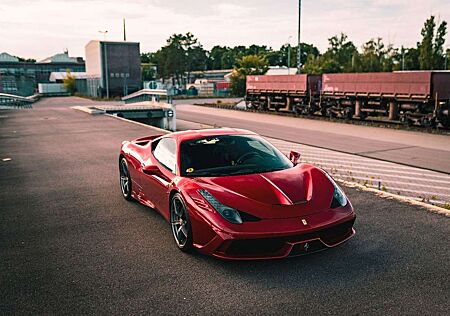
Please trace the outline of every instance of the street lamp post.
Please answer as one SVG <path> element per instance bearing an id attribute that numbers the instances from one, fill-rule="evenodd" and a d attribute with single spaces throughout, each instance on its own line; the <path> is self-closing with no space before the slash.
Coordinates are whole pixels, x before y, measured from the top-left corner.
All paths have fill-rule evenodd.
<path id="1" fill-rule="evenodd" d="M 104 30 L 106 31 L 97 31 L 102 34 L 103 34 L 103 38 L 105 42 L 106 39 L 106 36 L 108 32 L 108 30 Z"/>
<path id="2" fill-rule="evenodd" d="M 405 69 L 405 50 L 403 46 L 401 47 L 402 57 L 402 71 L 406 70 Z"/>
<path id="3" fill-rule="evenodd" d="M 297 72 L 300 73 L 301 73 L 301 33 L 301 0 L 299 0 L 299 5 L 298 24 L 298 39 L 297 58 Z"/>

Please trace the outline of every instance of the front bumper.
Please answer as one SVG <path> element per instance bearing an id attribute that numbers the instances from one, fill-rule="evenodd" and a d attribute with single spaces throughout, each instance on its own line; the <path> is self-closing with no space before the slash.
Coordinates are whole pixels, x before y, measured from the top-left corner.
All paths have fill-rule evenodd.
<path id="1" fill-rule="evenodd" d="M 354 212 L 338 212 L 331 210 L 324 213 L 315 214 L 304 218 L 308 224 L 304 226 L 300 218 L 278 219 L 266 220 L 255 223 L 245 223 L 247 229 L 236 232 L 225 231 L 215 228 L 215 235 L 205 246 L 195 245 L 200 252 L 223 259 L 240 260 L 272 259 L 299 256 L 335 247 L 351 238 L 356 233 L 353 227 L 356 217 Z"/>

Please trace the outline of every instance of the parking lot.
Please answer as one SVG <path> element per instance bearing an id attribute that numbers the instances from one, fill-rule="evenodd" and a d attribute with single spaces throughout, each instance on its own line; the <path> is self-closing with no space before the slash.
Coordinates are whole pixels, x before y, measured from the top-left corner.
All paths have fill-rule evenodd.
<path id="1" fill-rule="evenodd" d="M 308 256 L 283 260 L 247 262 L 227 262 L 195 254 L 184 254 L 176 248 L 168 224 L 156 212 L 139 204 L 126 202 L 121 196 L 118 181 L 118 152 L 121 141 L 157 133 L 154 129 L 103 116 L 92 116 L 70 109 L 71 106 L 88 104 L 93 101 L 76 98 L 54 98 L 41 100 L 30 110 L 1 110 L 0 116 L 0 314 L 167 314 L 301 314 L 305 315 L 330 314 L 400 314 L 445 315 L 450 308 L 450 281 L 449 270 L 450 218 L 429 212 L 425 209 L 350 188 L 345 189 L 357 213 L 356 236 L 340 247 Z"/>

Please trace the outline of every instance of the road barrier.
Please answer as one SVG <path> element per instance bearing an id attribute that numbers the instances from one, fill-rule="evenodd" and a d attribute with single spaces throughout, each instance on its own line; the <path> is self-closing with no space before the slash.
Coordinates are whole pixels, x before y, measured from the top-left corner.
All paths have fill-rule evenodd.
<path id="1" fill-rule="evenodd" d="M 0 107 L 11 108 L 32 108 L 32 103 L 33 103 L 38 100 L 39 96 L 39 95 L 36 94 L 31 96 L 26 97 L 15 95 L 10 94 L 0 93 Z"/>

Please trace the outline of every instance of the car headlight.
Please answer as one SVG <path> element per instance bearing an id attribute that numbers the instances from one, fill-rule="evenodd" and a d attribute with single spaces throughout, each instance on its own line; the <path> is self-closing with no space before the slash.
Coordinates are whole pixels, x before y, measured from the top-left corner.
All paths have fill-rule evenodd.
<path id="1" fill-rule="evenodd" d="M 333 198 L 331 202 L 331 208 L 336 208 L 342 206 L 346 206 L 348 202 L 348 201 L 343 191 L 340 187 L 328 173 L 324 172 L 324 173 L 333 185 L 334 187 Z"/>
<path id="2" fill-rule="evenodd" d="M 218 201 L 213 195 L 206 190 L 204 189 L 199 189 L 198 192 L 219 214 L 228 221 L 234 224 L 242 224 L 242 219 L 238 211 L 235 209 L 227 206 Z"/>

